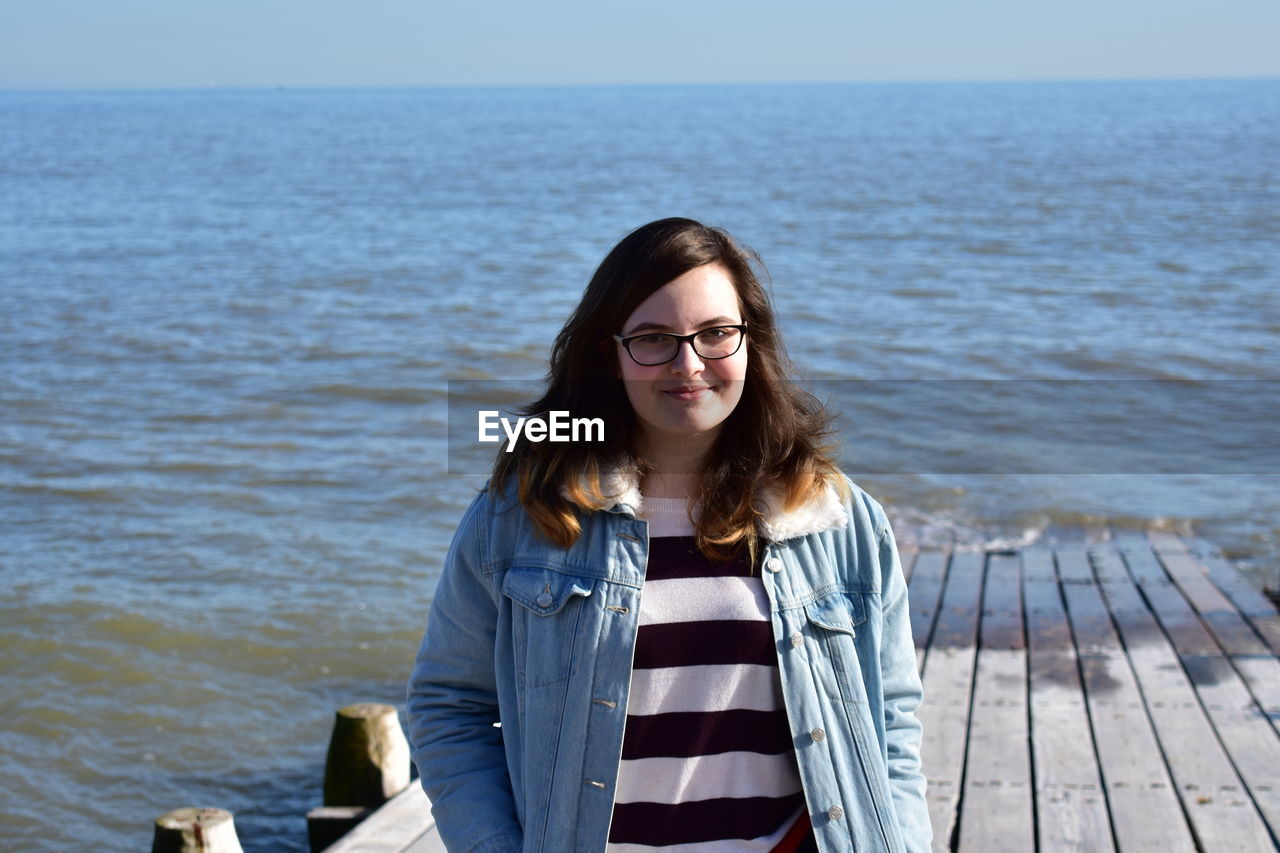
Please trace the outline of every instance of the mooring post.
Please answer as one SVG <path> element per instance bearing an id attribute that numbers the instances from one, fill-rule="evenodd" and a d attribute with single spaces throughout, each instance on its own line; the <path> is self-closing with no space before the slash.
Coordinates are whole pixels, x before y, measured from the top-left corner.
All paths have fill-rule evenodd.
<path id="1" fill-rule="evenodd" d="M 390 704 L 360 703 L 338 709 L 327 758 L 324 787 L 324 804 L 330 806 L 362 806 L 377 807 L 405 788 L 410 782 L 410 752 L 395 707 Z"/>
<path id="2" fill-rule="evenodd" d="M 243 853 L 235 828 L 232 814 L 224 809 L 186 807 L 173 810 L 156 819 L 152 853 Z"/>
<path id="3" fill-rule="evenodd" d="M 409 746 L 402 730 L 395 706 L 375 703 L 357 703 L 337 710 L 327 757 L 324 784 L 324 806 L 310 811 L 307 816 L 311 850 L 323 850 L 355 826 L 373 810 L 407 787 L 410 781 L 410 761 Z"/>

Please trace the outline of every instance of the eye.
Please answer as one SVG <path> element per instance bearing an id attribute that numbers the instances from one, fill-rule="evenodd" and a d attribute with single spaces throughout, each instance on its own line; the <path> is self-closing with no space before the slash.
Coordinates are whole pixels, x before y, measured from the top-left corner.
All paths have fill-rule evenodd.
<path id="1" fill-rule="evenodd" d="M 731 336 L 737 334 L 737 330 L 729 327 L 716 327 L 699 333 L 699 339 L 709 341 L 719 341 Z"/>
<path id="2" fill-rule="evenodd" d="M 631 339 L 632 342 L 642 345 L 660 345 L 665 343 L 669 340 L 669 336 L 665 334 L 650 334 L 635 337 Z"/>

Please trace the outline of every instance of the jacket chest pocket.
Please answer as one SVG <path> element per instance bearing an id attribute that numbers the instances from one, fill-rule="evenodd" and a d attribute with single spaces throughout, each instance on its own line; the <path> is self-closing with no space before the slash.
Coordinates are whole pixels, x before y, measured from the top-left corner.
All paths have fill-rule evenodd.
<path id="1" fill-rule="evenodd" d="M 823 653 L 821 657 L 823 669 L 820 679 L 832 696 L 850 704 L 866 703 L 867 696 L 855 641 L 859 627 L 866 621 L 866 604 L 862 592 L 834 593 L 812 602 L 805 607 L 805 616 L 811 636 Z"/>
<path id="2" fill-rule="evenodd" d="M 502 593 L 511 603 L 510 607 L 514 658 L 519 679 L 525 687 L 538 687 L 562 681 L 572 675 L 578 662 L 575 652 L 585 607 L 584 600 L 592 594 L 595 580 L 540 568 L 516 567 L 507 571 L 502 583 Z"/>

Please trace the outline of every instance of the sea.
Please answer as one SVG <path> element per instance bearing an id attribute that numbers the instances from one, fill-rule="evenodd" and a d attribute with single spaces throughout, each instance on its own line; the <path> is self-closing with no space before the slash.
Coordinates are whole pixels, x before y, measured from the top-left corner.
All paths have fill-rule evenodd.
<path id="1" fill-rule="evenodd" d="M 831 407 L 843 467 L 885 505 L 903 543 L 1006 548 L 1086 531 L 1161 528 L 1213 542 L 1261 587 L 1280 582 L 1280 79 L 1134 82 L 0 92 L 0 801 L 0 848 L 25 851 L 147 849 L 156 816 L 185 805 L 230 809 L 246 852 L 307 850 L 305 811 L 320 804 L 325 752 L 335 709 L 361 700 L 399 704 L 452 531 L 499 445 L 481 445 L 471 418 L 495 396 L 508 407 L 543 377 L 550 344 L 604 253 L 635 226 L 675 214 L 723 227 L 757 253 L 799 381 Z"/>

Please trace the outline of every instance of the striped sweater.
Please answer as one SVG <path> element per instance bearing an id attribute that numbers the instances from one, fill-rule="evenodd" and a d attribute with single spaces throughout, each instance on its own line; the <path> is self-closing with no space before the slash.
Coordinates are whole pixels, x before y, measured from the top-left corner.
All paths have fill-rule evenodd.
<path id="1" fill-rule="evenodd" d="M 650 524 L 650 550 L 641 606 L 623 748 L 608 847 L 609 853 L 651 853 L 656 850 L 707 853 L 743 853 L 772 850 L 803 811 L 803 800 L 786 713 L 782 701 L 773 635 L 763 586 L 745 559 L 715 564 L 697 551 L 683 499 L 645 498 Z"/>

